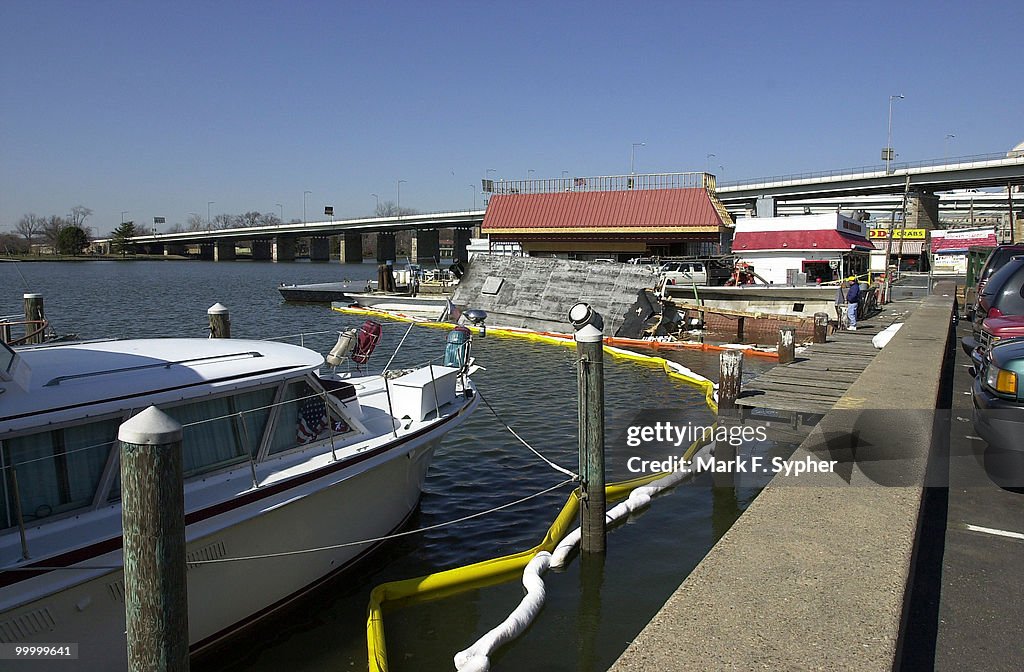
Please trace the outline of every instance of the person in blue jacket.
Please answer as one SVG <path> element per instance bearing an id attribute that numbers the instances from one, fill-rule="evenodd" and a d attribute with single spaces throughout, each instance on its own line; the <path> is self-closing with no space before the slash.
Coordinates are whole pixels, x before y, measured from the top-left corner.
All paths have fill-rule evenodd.
<path id="1" fill-rule="evenodd" d="M 850 286 L 847 292 L 846 298 L 848 304 L 847 309 L 849 321 L 849 330 L 856 330 L 857 315 L 858 303 L 861 292 L 860 284 L 855 276 L 851 276 L 850 281 Z"/>

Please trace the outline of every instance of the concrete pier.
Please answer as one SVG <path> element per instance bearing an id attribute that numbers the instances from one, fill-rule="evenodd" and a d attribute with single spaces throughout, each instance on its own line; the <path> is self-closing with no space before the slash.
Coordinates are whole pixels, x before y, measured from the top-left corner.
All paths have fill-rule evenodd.
<path id="1" fill-rule="evenodd" d="M 411 243 L 411 252 L 410 256 L 413 263 L 426 264 L 431 264 L 440 260 L 439 229 L 426 229 L 413 232 Z"/>
<path id="2" fill-rule="evenodd" d="M 214 249 L 214 261 L 234 261 L 236 258 L 236 247 L 234 241 L 216 241 Z"/>
<path id="3" fill-rule="evenodd" d="M 281 236 L 277 236 L 272 243 L 272 258 L 274 262 L 294 261 L 295 257 L 295 239 Z"/>
<path id="4" fill-rule="evenodd" d="M 453 229 L 454 239 L 452 257 L 453 261 L 458 261 L 467 262 L 469 258 L 467 249 L 470 243 L 471 229 L 465 228 L 457 228 Z"/>
<path id="5" fill-rule="evenodd" d="M 340 248 L 340 263 L 362 263 L 363 259 L 362 234 L 356 233 L 344 233 L 342 237 Z"/>
<path id="6" fill-rule="evenodd" d="M 253 260 L 262 261 L 268 261 L 272 260 L 272 242 L 269 240 L 253 240 L 251 243 L 251 252 Z"/>
<path id="7" fill-rule="evenodd" d="M 383 263 L 396 260 L 396 245 L 395 234 L 392 232 L 382 232 L 377 234 L 377 262 Z"/>
<path id="8" fill-rule="evenodd" d="M 935 409 L 939 405 L 945 366 L 949 365 L 951 322 L 954 294 L 949 286 L 923 301 L 886 348 L 879 353 L 788 460 L 838 460 L 839 466 L 832 473 L 777 475 L 672 596 L 612 667 L 615 672 L 658 669 L 798 669 L 889 670 L 901 668 L 903 638 L 921 529 L 925 479 L 937 434 Z"/>
<path id="9" fill-rule="evenodd" d="M 309 255 L 311 261 L 322 262 L 330 261 L 330 239 L 327 237 L 312 237 L 309 241 Z"/>

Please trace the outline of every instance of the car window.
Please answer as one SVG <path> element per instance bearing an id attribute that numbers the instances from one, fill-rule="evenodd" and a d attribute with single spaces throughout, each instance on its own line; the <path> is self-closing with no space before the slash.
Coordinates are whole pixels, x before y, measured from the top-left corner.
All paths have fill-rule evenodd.
<path id="1" fill-rule="evenodd" d="M 986 300 L 990 302 L 997 294 L 1001 293 L 1003 286 L 1015 273 L 1019 269 L 1024 267 L 1024 260 L 1018 261 L 1014 260 L 1005 264 L 991 276 L 982 291 L 981 296 L 986 297 Z"/>

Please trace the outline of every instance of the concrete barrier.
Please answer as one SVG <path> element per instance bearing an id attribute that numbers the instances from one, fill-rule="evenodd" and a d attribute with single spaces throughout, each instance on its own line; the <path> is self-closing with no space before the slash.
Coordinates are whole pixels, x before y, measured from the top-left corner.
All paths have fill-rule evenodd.
<path id="1" fill-rule="evenodd" d="M 678 589 L 611 668 L 615 672 L 658 669 L 893 670 L 897 663 L 920 528 L 925 478 L 933 445 L 939 436 L 935 412 L 950 340 L 954 292 L 949 286 L 929 296 L 791 457 L 791 461 L 840 459 L 835 472 L 793 476 L 777 475 Z"/>

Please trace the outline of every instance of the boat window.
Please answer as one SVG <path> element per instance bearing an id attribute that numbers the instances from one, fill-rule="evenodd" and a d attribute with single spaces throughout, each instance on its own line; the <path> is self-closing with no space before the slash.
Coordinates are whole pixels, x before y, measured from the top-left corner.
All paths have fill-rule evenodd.
<path id="1" fill-rule="evenodd" d="M 349 431 L 349 427 L 332 410 L 329 417 L 323 396 L 304 381 L 289 384 L 278 410 L 278 415 L 275 425 L 274 434 L 269 450 L 270 454 L 278 453 L 328 436 L 331 432 L 342 433 Z"/>
<path id="2" fill-rule="evenodd" d="M 26 524 L 63 512 L 91 504 L 111 450 L 115 442 L 119 418 L 52 430 L 4 441 L 2 448 L 4 475 L 2 482 L 3 493 L 0 524 L 6 527 L 16 525 L 14 482 L 16 478 L 22 514 Z"/>
<path id="3" fill-rule="evenodd" d="M 164 409 L 166 413 L 183 425 L 183 471 L 185 476 L 190 476 L 238 461 L 256 453 L 268 419 L 274 390 L 269 388 L 227 397 L 221 397 Z"/>

